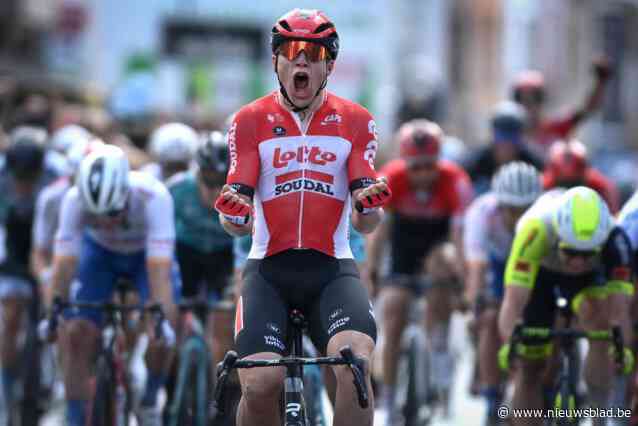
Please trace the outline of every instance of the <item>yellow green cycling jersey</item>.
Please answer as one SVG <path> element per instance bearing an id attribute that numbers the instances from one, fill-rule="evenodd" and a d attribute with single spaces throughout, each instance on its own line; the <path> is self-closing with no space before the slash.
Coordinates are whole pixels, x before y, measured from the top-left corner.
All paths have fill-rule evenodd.
<path id="1" fill-rule="evenodd" d="M 552 223 L 553 213 L 562 190 L 554 190 L 543 195 L 528 209 L 518 222 L 505 270 L 505 285 L 525 287 L 530 289 L 534 287 L 540 268 L 564 274 L 571 274 L 561 263 L 558 252 L 559 238 Z M 627 236 L 621 228 L 616 225 L 610 234 L 605 244 L 592 260 L 592 268 L 596 270 L 598 277 L 607 283 L 607 287 L 617 292 L 628 294 L 633 294 L 632 276 L 633 272 L 633 265 L 631 245 Z"/>

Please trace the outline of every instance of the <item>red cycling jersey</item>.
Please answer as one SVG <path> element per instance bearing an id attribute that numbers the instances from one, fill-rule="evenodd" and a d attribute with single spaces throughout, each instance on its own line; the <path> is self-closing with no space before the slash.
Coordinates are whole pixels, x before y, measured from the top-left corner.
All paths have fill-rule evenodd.
<path id="1" fill-rule="evenodd" d="M 388 183 L 394 194 L 387 206 L 403 216 L 418 219 L 436 219 L 445 217 L 452 218 L 457 221 L 461 219 L 466 208 L 472 200 L 473 192 L 471 181 L 466 172 L 459 166 L 449 161 L 439 160 L 437 166 L 439 176 L 430 191 L 418 191 L 410 187 L 408 176 L 408 168 L 406 162 L 401 159 L 396 159 L 385 165 L 380 173 L 388 179 Z"/>
<path id="2" fill-rule="evenodd" d="M 253 242 L 248 258 L 263 258 L 291 248 L 305 248 L 314 249 L 337 258 L 352 258 L 348 237 L 351 208 L 350 184 L 358 179 L 375 179 L 374 160 L 378 146 L 375 123 L 369 112 L 359 105 L 327 92 L 325 102 L 309 119 L 308 129 L 304 132 L 297 116 L 280 105 L 276 91 L 243 107 L 236 115 L 228 133 L 230 163 L 227 184 L 242 184 L 255 189 Z"/>
<path id="3" fill-rule="evenodd" d="M 554 142 L 559 139 L 566 139 L 570 135 L 577 125 L 580 119 L 577 113 L 571 113 L 564 116 L 542 120 L 536 132 L 530 136 L 533 142 L 546 148 L 550 146 Z"/>
<path id="4" fill-rule="evenodd" d="M 607 203 L 610 210 L 614 214 L 619 211 L 620 205 L 620 195 L 618 190 L 614 183 L 597 170 L 589 166 L 584 175 L 583 185 L 595 190 Z M 549 189 L 554 188 L 560 185 L 554 173 L 549 170 L 545 170 L 543 174 L 543 185 L 544 189 Z"/>

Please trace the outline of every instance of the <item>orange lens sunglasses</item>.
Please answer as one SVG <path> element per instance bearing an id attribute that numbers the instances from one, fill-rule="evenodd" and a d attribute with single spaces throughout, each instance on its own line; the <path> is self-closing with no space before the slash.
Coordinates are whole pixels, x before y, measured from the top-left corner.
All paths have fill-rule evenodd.
<path id="1" fill-rule="evenodd" d="M 279 52 L 290 61 L 294 60 L 302 51 L 305 52 L 306 58 L 311 62 L 319 62 L 325 60 L 329 57 L 327 49 L 323 45 L 309 41 L 297 40 L 291 40 L 283 43 L 280 47 Z"/>

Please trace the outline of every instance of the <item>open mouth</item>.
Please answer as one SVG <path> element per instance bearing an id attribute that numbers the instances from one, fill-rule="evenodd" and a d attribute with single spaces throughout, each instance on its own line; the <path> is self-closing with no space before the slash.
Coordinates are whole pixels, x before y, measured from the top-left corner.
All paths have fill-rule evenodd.
<path id="1" fill-rule="evenodd" d="M 293 77 L 294 81 L 294 86 L 296 90 L 303 90 L 309 87 L 309 76 L 306 72 L 300 71 L 299 71 L 295 73 Z"/>

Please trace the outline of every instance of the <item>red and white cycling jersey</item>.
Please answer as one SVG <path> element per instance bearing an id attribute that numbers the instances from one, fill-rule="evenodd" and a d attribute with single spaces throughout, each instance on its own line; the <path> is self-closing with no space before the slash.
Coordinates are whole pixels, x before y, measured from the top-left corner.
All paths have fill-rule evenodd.
<path id="1" fill-rule="evenodd" d="M 392 210 L 407 218 L 427 220 L 431 219 L 450 218 L 456 223 L 461 223 L 466 209 L 473 197 L 473 191 L 470 178 L 460 166 L 445 160 L 438 160 L 437 167 L 439 175 L 431 190 L 427 192 L 414 190 L 409 183 L 407 163 L 402 159 L 396 159 L 386 164 L 380 173 L 387 178 L 389 186 L 393 192 L 393 196 L 388 206 Z"/>
<path id="2" fill-rule="evenodd" d="M 361 178 L 377 178 L 373 164 L 377 148 L 375 123 L 367 109 L 328 92 L 323 105 L 311 116 L 305 133 L 297 116 L 281 106 L 276 91 L 245 106 L 237 113 L 228 133 L 230 163 L 227 184 L 239 183 L 255 189 L 253 242 L 248 258 L 263 258 L 291 248 L 303 248 L 314 249 L 337 258 L 353 258 L 347 238 L 351 209 L 350 183 Z"/>

